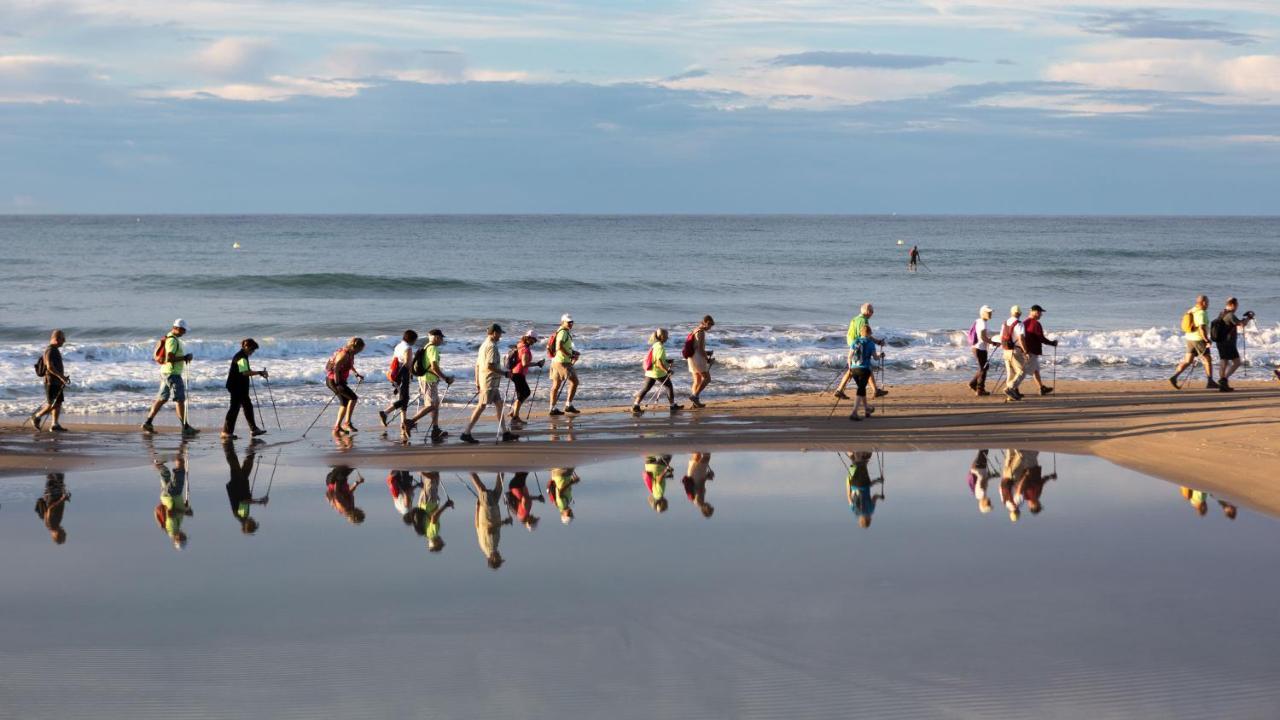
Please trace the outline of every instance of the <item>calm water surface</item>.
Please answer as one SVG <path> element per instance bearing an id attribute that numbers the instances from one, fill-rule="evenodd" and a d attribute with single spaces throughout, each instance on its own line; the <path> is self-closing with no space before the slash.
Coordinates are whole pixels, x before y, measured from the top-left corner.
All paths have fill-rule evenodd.
<path id="1" fill-rule="evenodd" d="M 163 467 L 0 480 L 0 718 L 422 717 L 459 718 L 668 717 L 1275 717 L 1280 704 L 1279 524 L 1242 506 L 1120 469 L 1099 460 L 1007 449 L 973 452 L 855 454 L 827 452 L 650 456 L 537 473 L 398 473 L 384 469 L 274 467 L 268 451 L 248 470 L 245 454 L 195 454 L 180 464 L 178 442 L 163 437 L 155 446 Z M 498 492 L 490 514 L 485 493 L 525 481 L 536 522 Z M 421 511 L 453 501 L 430 528 Z M 550 498 L 554 475 L 564 489 Z"/>

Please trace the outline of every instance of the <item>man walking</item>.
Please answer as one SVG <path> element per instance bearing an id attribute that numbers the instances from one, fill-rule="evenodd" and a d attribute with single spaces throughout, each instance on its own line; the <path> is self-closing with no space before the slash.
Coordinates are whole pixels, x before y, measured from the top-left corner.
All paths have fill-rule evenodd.
<path id="1" fill-rule="evenodd" d="M 1212 360 L 1208 348 L 1209 339 L 1206 313 L 1209 303 L 1207 296 L 1200 295 L 1193 306 L 1182 316 L 1181 324 L 1186 350 L 1183 360 L 1179 363 L 1169 381 L 1175 389 L 1180 389 L 1179 380 L 1180 374 L 1198 359 L 1202 362 L 1206 375 L 1208 389 L 1218 389 L 1218 384 L 1212 378 Z"/>
<path id="2" fill-rule="evenodd" d="M 572 404 L 580 383 L 574 367 L 580 355 L 574 346 L 572 331 L 574 319 L 567 313 L 562 315 L 560 325 L 551 338 L 548 353 L 553 359 L 550 371 L 552 385 L 549 399 L 550 405 L 549 416 L 575 415 L 580 412 Z M 563 412 L 557 408 L 560 390 L 566 382 L 568 386 L 565 410 Z"/>
<path id="3" fill-rule="evenodd" d="M 400 428 L 402 434 L 408 434 L 410 422 L 407 412 L 409 404 L 410 385 L 412 360 L 418 335 L 413 329 L 404 330 L 401 341 L 393 348 L 393 355 L 387 375 L 392 384 L 392 403 L 378 413 L 381 424 L 385 429 L 388 425 L 390 416 L 398 410 L 401 417 Z"/>
<path id="4" fill-rule="evenodd" d="M 498 440 L 505 442 L 515 440 L 518 436 L 508 431 L 503 410 L 503 399 L 500 385 L 503 378 L 509 378 L 510 373 L 502 367 L 498 345 L 503 333 L 501 326 L 495 323 L 490 326 L 485 340 L 479 348 L 475 370 L 475 374 L 478 391 L 477 405 L 465 429 L 460 437 L 462 442 L 472 444 L 479 443 L 470 433 L 488 405 L 494 405 L 498 422 Z"/>
<path id="5" fill-rule="evenodd" d="M 34 413 L 30 416 L 29 421 L 35 430 L 40 431 L 44 416 L 48 415 L 52 417 L 51 431 L 64 433 L 67 429 L 60 425 L 60 417 L 64 399 L 64 392 L 69 379 L 65 372 L 60 348 L 66 343 L 65 333 L 58 328 L 51 333 L 50 342 L 43 353 L 37 368 L 37 374 L 43 378 L 45 393 L 45 403 Z"/>
<path id="6" fill-rule="evenodd" d="M 1210 323 L 1210 336 L 1216 346 L 1220 363 L 1219 372 L 1218 389 L 1223 392 L 1230 392 L 1234 390 L 1228 383 L 1229 378 L 1237 371 L 1242 364 L 1237 346 L 1238 332 L 1247 326 L 1254 316 L 1253 311 L 1245 312 L 1242 319 L 1237 316 L 1238 300 L 1232 296 L 1226 302 L 1224 309 L 1214 321 Z"/>
<path id="7" fill-rule="evenodd" d="M 1047 387 L 1043 384 L 1040 372 L 1040 359 L 1043 353 L 1043 345 L 1058 346 L 1058 341 L 1048 339 L 1044 334 L 1040 319 L 1045 310 L 1037 304 L 1030 307 L 1028 319 L 1023 324 L 1022 346 L 1027 358 L 1023 372 L 1032 376 L 1037 385 L 1041 396 L 1050 394 L 1054 391 L 1054 387 Z"/>
<path id="8" fill-rule="evenodd" d="M 170 331 L 161 342 L 163 346 L 157 348 L 156 357 L 162 364 L 161 380 L 157 396 L 151 407 L 145 420 L 141 427 L 144 432 L 154 433 L 153 421 L 163 405 L 171 399 L 174 401 L 177 415 L 181 423 L 183 436 L 192 436 L 200 432 L 190 425 L 187 419 L 186 389 L 183 374 L 187 364 L 193 360 L 193 356 L 187 352 L 181 338 L 186 334 L 188 329 L 184 320 L 180 318 L 175 320 Z"/>
<path id="9" fill-rule="evenodd" d="M 1010 310 L 1010 316 L 1002 327 L 1000 344 L 1003 350 L 1007 376 L 1005 393 L 1006 401 L 1019 401 L 1023 399 L 1019 389 L 1020 385 L 1025 378 L 1025 369 L 1027 358 L 1023 337 L 1025 330 L 1021 317 L 1022 313 L 1020 305 L 1013 305 Z"/>
<path id="10" fill-rule="evenodd" d="M 422 417 L 429 414 L 431 418 L 430 439 L 436 442 L 442 441 L 449 434 L 438 426 L 440 403 L 438 383 L 443 378 L 448 388 L 454 383 L 454 376 L 446 373 L 441 368 L 439 347 L 445 342 L 445 336 L 440 329 L 429 330 L 427 343 L 422 350 L 414 354 L 414 366 L 412 372 L 419 376 L 420 390 L 427 403 L 408 423 L 411 430 Z"/>
<path id="11" fill-rule="evenodd" d="M 255 376 L 268 377 L 267 370 L 256 371 L 252 370 L 249 363 L 249 358 L 259 347 L 254 339 L 247 338 L 241 341 L 241 348 L 232 358 L 226 379 L 225 386 L 230 394 L 230 406 L 224 421 L 221 438 L 226 440 L 235 438 L 234 431 L 241 408 L 250 428 L 252 437 L 256 437 L 266 433 L 266 429 L 262 429 L 256 424 L 253 404 L 250 396 L 251 386 L 251 378 Z"/>
<path id="12" fill-rule="evenodd" d="M 714 360 L 711 353 L 706 348 L 706 337 L 707 331 L 716 325 L 711 315 L 706 315 L 698 326 L 686 339 L 682 355 L 687 359 L 688 367 L 692 377 L 692 384 L 689 399 L 693 408 L 702 408 L 706 406 L 700 401 L 700 395 L 710 382 L 710 367 Z"/>
<path id="13" fill-rule="evenodd" d="M 851 320 L 847 333 L 847 345 L 851 351 L 854 345 L 863 335 L 863 326 L 869 326 L 869 321 L 875 311 L 872 303 L 864 303 L 860 309 L 860 313 Z M 849 399 L 844 391 L 848 384 L 853 378 L 853 372 L 847 368 L 834 394 L 838 399 Z M 879 388 L 876 382 L 874 372 L 871 372 L 868 380 L 869 386 L 874 390 L 874 397 L 881 397 L 888 394 L 888 390 Z M 878 338 L 869 333 L 868 338 L 877 345 L 882 347 L 885 342 L 884 338 Z"/>
<path id="14" fill-rule="evenodd" d="M 978 370 L 968 384 L 971 390 L 978 396 L 985 396 L 990 394 L 985 387 L 989 365 L 989 357 L 988 348 L 999 343 L 990 336 L 988 322 L 992 319 L 993 309 L 987 305 L 983 305 L 980 309 L 979 316 L 969 330 L 968 337 L 973 353 L 978 365 Z"/>

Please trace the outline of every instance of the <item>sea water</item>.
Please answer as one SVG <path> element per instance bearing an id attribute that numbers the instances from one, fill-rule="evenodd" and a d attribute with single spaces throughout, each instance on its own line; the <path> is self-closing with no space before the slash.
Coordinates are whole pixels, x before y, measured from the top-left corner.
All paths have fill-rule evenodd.
<path id="1" fill-rule="evenodd" d="M 1183 351 L 1176 323 L 1198 293 L 1208 293 L 1214 313 L 1229 294 L 1259 316 L 1242 338 L 1251 368 L 1280 362 L 1280 218 L 657 216 L 80 216 L 36 217 L 6 216 L 0 227 L 0 413 L 30 413 L 41 392 L 31 368 L 52 327 L 66 329 L 71 412 L 139 411 L 153 392 L 159 375 L 150 352 L 176 316 L 188 321 L 193 404 L 203 408 L 223 403 L 226 365 L 242 337 L 253 336 L 263 345 L 253 362 L 271 370 L 275 400 L 286 407 L 324 399 L 323 362 L 348 336 L 361 335 L 370 343 L 358 364 L 376 384 L 404 328 L 445 330 L 445 368 L 467 378 L 487 324 L 501 322 L 511 339 L 530 328 L 546 338 L 566 311 L 575 317 L 584 403 L 620 401 L 636 389 L 649 333 L 659 325 L 671 329 L 670 354 L 677 359 L 683 338 L 705 313 L 717 318 L 708 342 L 718 362 L 708 398 L 819 389 L 843 363 L 845 328 L 862 302 L 875 302 L 874 329 L 888 338 L 886 369 L 891 384 L 961 379 L 973 371 L 964 336 L 983 303 L 992 305 L 998 323 L 1013 303 L 1044 305 L 1048 334 L 1060 338 L 1057 374 L 1065 378 L 1154 379 L 1166 376 Z M 909 247 L 919 245 L 924 263 L 912 274 L 905 260 Z"/>
<path id="2" fill-rule="evenodd" d="M 599 718 L 1095 718 L 1274 718 L 1280 703 L 1280 617 L 1276 612 L 1280 524 L 1240 502 L 1142 476 L 1096 459 L 1019 449 L 854 455 L 853 484 L 847 454 L 832 452 L 639 455 L 573 468 L 572 523 L 563 524 L 555 501 L 534 502 L 528 525 L 519 518 L 477 533 L 475 486 L 509 488 L 516 473 L 394 473 L 374 466 L 341 470 L 354 489 L 336 504 L 329 496 L 330 467 L 289 466 L 264 449 L 249 470 L 243 443 L 227 458 L 192 445 L 182 491 L 193 513 L 182 521 L 183 550 L 154 518 L 163 480 L 155 466 L 52 477 L 71 498 L 50 523 L 32 511 L 51 478 L 8 478 L 0 488 L 0 718 Z M 456 505 L 440 514 L 437 551 L 405 515 L 393 482 L 422 483 Z M 166 436 L 155 440 L 157 456 L 174 478 L 179 442 Z M 542 466 L 523 478 L 531 495 L 549 495 L 549 470 Z M 256 504 L 243 508 L 227 480 L 241 471 Z"/>

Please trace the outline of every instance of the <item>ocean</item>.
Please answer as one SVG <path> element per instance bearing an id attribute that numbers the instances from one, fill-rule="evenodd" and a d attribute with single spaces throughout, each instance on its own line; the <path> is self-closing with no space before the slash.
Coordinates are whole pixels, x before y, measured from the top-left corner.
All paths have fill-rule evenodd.
<path id="1" fill-rule="evenodd" d="M 639 387 L 646 337 L 657 326 L 670 328 L 675 358 L 685 335 L 705 313 L 717 319 L 709 341 L 718 361 L 706 399 L 821 389 L 843 366 L 845 327 L 862 302 L 875 302 L 874 328 L 888 337 L 886 378 L 890 384 L 960 381 L 974 371 L 964 337 L 981 304 L 991 304 L 1001 320 L 1012 303 L 1044 305 L 1046 331 L 1060 339 L 1057 376 L 1082 379 L 1157 379 L 1168 375 L 1183 350 L 1176 324 L 1197 293 L 1207 293 L 1215 313 L 1229 294 L 1258 316 L 1243 338 L 1252 378 L 1280 360 L 1280 218 L 780 216 L 2 216 L 0 229 L 0 414 L 30 414 L 42 395 L 32 367 L 53 327 L 67 330 L 70 413 L 142 413 L 159 376 L 150 351 L 176 316 L 188 321 L 193 405 L 202 409 L 224 404 L 226 365 L 242 337 L 254 336 L 262 346 L 253 362 L 270 370 L 275 400 L 286 407 L 324 401 L 324 359 L 349 336 L 360 335 L 370 343 L 357 365 L 377 384 L 403 329 L 442 328 L 450 340 L 442 352 L 447 369 L 467 378 L 486 325 L 501 322 L 511 339 L 530 327 L 546 337 L 564 311 L 575 315 L 583 384 L 578 405 L 621 402 Z M 907 272 L 906 252 L 919 244 L 924 264 L 916 274 Z M 688 387 L 682 367 L 676 385 Z"/>

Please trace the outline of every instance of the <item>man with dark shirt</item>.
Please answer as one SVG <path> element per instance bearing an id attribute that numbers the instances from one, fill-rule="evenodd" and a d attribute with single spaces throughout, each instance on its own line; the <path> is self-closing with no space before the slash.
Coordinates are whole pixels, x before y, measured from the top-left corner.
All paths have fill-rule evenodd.
<path id="1" fill-rule="evenodd" d="M 1032 375 L 1038 387 L 1041 395 L 1048 395 L 1054 391 L 1054 387 L 1046 387 L 1042 381 L 1040 371 L 1040 357 L 1043 353 L 1043 345 L 1058 346 L 1058 341 L 1048 339 L 1039 320 L 1045 311 L 1039 304 L 1031 306 L 1028 318 L 1024 323 L 1024 332 L 1021 339 L 1028 359 L 1024 372 Z"/>
<path id="2" fill-rule="evenodd" d="M 1246 313 L 1243 318 L 1237 317 L 1238 302 L 1236 298 L 1232 297 L 1226 301 L 1224 309 L 1212 324 L 1210 334 L 1216 346 L 1220 362 L 1218 389 L 1223 392 L 1229 392 L 1234 390 L 1228 383 L 1228 378 L 1242 365 L 1237 344 L 1239 330 L 1244 328 L 1253 317 L 1252 313 Z"/>
<path id="3" fill-rule="evenodd" d="M 242 464 L 239 460 L 232 443 L 224 443 L 224 452 L 229 468 L 229 481 L 225 486 L 231 511 L 239 524 L 243 534 L 250 535 L 254 534 L 260 525 L 250 514 L 252 505 L 257 504 L 265 505 L 268 501 L 267 497 L 253 498 L 251 478 L 256 457 L 251 444 Z"/>
<path id="4" fill-rule="evenodd" d="M 235 438 L 234 432 L 239 413 L 242 408 L 253 437 L 265 434 L 266 430 L 259 428 L 255 421 L 253 405 L 250 396 L 252 376 L 269 377 L 266 370 L 251 370 L 248 359 L 259 347 L 255 340 L 248 338 L 241 341 L 241 348 L 231 360 L 225 385 L 230 395 L 230 406 L 224 421 L 221 438 L 227 440 Z"/>
<path id="5" fill-rule="evenodd" d="M 52 415 L 52 423 L 50 430 L 56 432 L 65 432 L 66 428 L 60 425 L 60 416 L 64 398 L 64 388 L 70 382 L 65 373 L 60 348 L 65 344 L 66 338 L 62 330 L 54 330 L 50 337 L 50 343 L 44 351 L 41 361 L 44 368 L 45 404 L 29 417 L 29 422 L 36 430 L 40 430 L 45 415 Z"/>

